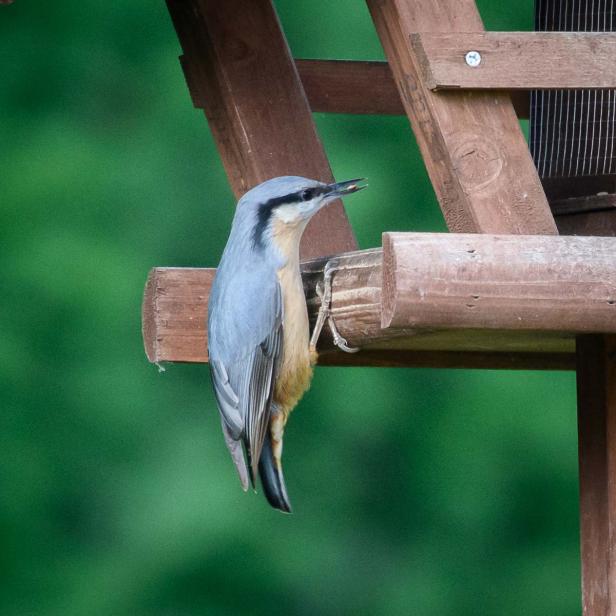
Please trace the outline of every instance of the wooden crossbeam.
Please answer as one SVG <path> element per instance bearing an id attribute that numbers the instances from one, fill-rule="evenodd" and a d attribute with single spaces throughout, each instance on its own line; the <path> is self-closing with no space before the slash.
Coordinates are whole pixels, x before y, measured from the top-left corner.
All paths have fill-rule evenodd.
<path id="1" fill-rule="evenodd" d="M 424 32 L 411 34 L 411 44 L 418 58 L 424 81 L 429 89 L 489 89 L 493 90 L 538 89 L 593 89 L 616 88 L 616 33 L 530 32 L 503 32 L 443 33 Z M 481 59 L 479 64 L 470 66 L 465 60 L 467 52 L 479 52 Z"/>
<path id="2" fill-rule="evenodd" d="M 232 188 L 238 197 L 252 187 L 267 179 L 282 175 L 299 175 L 331 182 L 333 178 L 326 155 L 317 134 L 305 95 L 271 0 L 224 0 L 166 0 L 184 53 L 183 67 L 194 99 L 206 101 L 204 109 Z M 303 259 L 356 249 L 356 242 L 341 202 L 337 200 L 317 214 L 305 232 L 301 247 Z"/>
<path id="3" fill-rule="evenodd" d="M 387 62 L 376 62 L 337 60 L 296 59 L 296 65 L 312 111 L 330 113 L 400 115 L 405 115 L 405 110 L 392 74 Z M 521 118 L 529 118 L 529 97 L 527 92 L 516 91 L 509 93 L 517 115 Z"/>
<path id="4" fill-rule="evenodd" d="M 616 239 L 537 236 L 508 236 L 401 233 L 384 234 L 384 248 L 350 253 L 341 257 L 340 270 L 334 276 L 332 312 L 342 335 L 364 350 L 352 356 L 336 351 L 327 336 L 320 345 L 321 363 L 332 365 L 441 365 L 479 367 L 572 368 L 575 333 L 616 332 Z M 214 269 L 156 268 L 150 273 L 143 301 L 144 342 L 149 361 L 207 362 L 206 316 L 209 291 L 214 275 Z M 319 305 L 315 290 L 326 260 L 319 259 L 303 264 L 304 284 L 311 321 L 315 320 Z"/>
<path id="5" fill-rule="evenodd" d="M 405 115 L 405 111 L 397 88 L 387 62 L 371 61 L 305 59 L 296 59 L 295 63 L 312 112 L 377 115 Z M 207 94 L 201 91 L 198 83 L 192 82 L 193 71 L 187 58 L 182 55 L 181 62 L 188 84 L 194 107 L 205 110 L 207 103 Z M 529 94 L 524 91 L 511 91 L 509 95 L 519 118 L 529 118 Z"/>
<path id="6" fill-rule="evenodd" d="M 368 0 L 368 5 L 385 51 L 449 229 L 456 232 L 529 233 L 553 234 L 557 232 L 545 195 L 509 98 L 503 93 L 433 93 L 424 81 L 420 60 L 410 41 L 410 33 L 437 31 L 481 31 L 483 27 L 474 0 L 429 0 L 411 2 L 407 0 Z"/>

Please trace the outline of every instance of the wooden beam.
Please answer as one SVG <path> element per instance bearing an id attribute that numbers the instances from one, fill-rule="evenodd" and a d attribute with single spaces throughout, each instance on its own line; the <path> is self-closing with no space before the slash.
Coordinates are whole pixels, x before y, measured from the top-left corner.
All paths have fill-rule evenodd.
<path id="1" fill-rule="evenodd" d="M 355 114 L 396 115 L 404 115 L 404 109 L 390 69 L 387 62 L 378 62 L 296 59 L 296 65 L 312 111 Z"/>
<path id="2" fill-rule="evenodd" d="M 615 613 L 616 597 L 616 336 L 581 336 L 577 341 L 578 357 L 577 375 L 578 381 L 578 411 L 581 536 L 583 616 L 610 616 Z"/>
<path id="3" fill-rule="evenodd" d="M 424 81 L 420 59 L 411 45 L 410 34 L 414 32 L 447 31 L 481 31 L 483 27 L 474 0 L 368 0 L 368 5 L 385 51 L 449 229 L 456 232 L 523 233 L 555 234 L 557 230 L 524 137 L 509 99 L 505 94 L 495 92 L 433 93 Z"/>
<path id="4" fill-rule="evenodd" d="M 295 59 L 296 65 L 312 111 L 329 113 L 388 115 L 405 115 L 405 110 L 392 74 L 387 62 L 377 62 L 334 60 Z M 515 91 L 509 93 L 518 118 L 529 118 L 529 92 Z"/>
<path id="5" fill-rule="evenodd" d="M 334 276 L 332 311 L 341 334 L 364 350 L 352 356 L 335 350 L 327 334 L 320 345 L 321 363 L 332 365 L 440 365 L 465 365 L 469 367 L 570 367 L 576 332 L 616 332 L 616 239 L 425 234 L 385 234 L 385 272 L 380 248 L 341 255 L 340 270 Z M 156 268 L 150 273 L 143 301 L 143 331 L 147 357 L 154 362 L 172 361 L 207 362 L 206 320 L 208 295 L 215 270 L 172 268 Z M 325 260 L 303 263 L 303 277 L 310 319 L 313 323 L 320 305 L 315 291 Z"/>
<path id="6" fill-rule="evenodd" d="M 423 79 L 429 89 L 488 89 L 492 90 L 539 89 L 616 89 L 616 33 L 575 32 L 501 32 L 445 33 L 422 32 L 411 34 L 411 46 L 418 57 Z M 479 52 L 481 63 L 471 67 L 465 60 L 466 54 L 471 51 Z"/>
<path id="7" fill-rule="evenodd" d="M 333 178 L 325 153 L 316 131 L 305 95 L 271 0 L 225 0 L 166 0 L 184 53 L 183 66 L 194 99 L 207 102 L 205 112 L 236 198 L 264 180 L 281 175 L 299 175 L 330 182 Z M 355 249 L 356 243 L 341 202 L 337 201 L 321 211 L 311 222 L 304 234 L 301 249 L 303 259 Z"/>
<path id="8" fill-rule="evenodd" d="M 406 115 L 399 93 L 387 62 L 373 61 L 296 59 L 295 63 L 310 107 L 313 112 L 367 115 Z M 193 76 L 185 56 L 181 56 L 180 60 L 195 109 L 206 109 L 207 99 L 196 84 L 191 82 Z M 509 95 L 519 118 L 529 118 L 529 94 L 524 91 L 513 91 Z"/>
<path id="9" fill-rule="evenodd" d="M 382 327 L 399 329 L 446 329 L 457 328 L 538 331 L 540 337 L 548 332 L 616 332 L 616 239 L 606 238 L 457 234 L 385 233 L 383 237 L 383 260 Z"/>

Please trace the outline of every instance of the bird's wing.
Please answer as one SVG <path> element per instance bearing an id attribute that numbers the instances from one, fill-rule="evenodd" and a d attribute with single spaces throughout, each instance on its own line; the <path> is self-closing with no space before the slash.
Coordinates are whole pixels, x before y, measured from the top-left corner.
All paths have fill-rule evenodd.
<path id="1" fill-rule="evenodd" d="M 254 483 L 264 439 L 268 430 L 271 411 L 271 404 L 283 339 L 283 321 L 281 291 L 277 279 L 269 292 L 256 303 L 250 315 L 244 315 L 243 323 L 234 323 L 233 319 L 239 318 L 230 307 L 219 306 L 210 319 L 210 330 L 217 329 L 214 341 L 224 335 L 224 346 L 234 352 L 219 352 L 210 346 L 211 373 L 215 393 L 222 419 L 225 439 L 241 479 L 243 487 L 247 487 L 247 470 L 254 485 Z M 249 470 L 242 454 L 239 440 L 243 442 L 248 459 Z M 258 326 L 246 327 L 253 320 L 258 320 Z M 219 317 L 223 321 L 217 324 Z"/>

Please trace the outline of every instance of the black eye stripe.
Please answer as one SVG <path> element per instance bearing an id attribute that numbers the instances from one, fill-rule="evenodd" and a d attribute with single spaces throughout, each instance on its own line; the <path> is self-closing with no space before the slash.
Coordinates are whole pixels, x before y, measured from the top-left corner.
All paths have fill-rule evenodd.
<path id="1" fill-rule="evenodd" d="M 275 209 L 283 205 L 290 205 L 312 200 L 317 196 L 326 193 L 329 188 L 326 186 L 316 186 L 278 197 L 274 197 L 260 204 L 257 215 L 258 219 L 253 232 L 253 242 L 255 246 L 263 247 L 263 235 Z"/>

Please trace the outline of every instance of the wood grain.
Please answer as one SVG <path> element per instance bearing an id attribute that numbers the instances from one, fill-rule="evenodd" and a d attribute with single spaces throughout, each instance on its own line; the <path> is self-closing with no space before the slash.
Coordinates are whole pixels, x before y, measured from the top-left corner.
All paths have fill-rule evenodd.
<path id="1" fill-rule="evenodd" d="M 423 79 L 429 89 L 488 89 L 492 90 L 539 89 L 593 89 L 616 88 L 616 34 L 587 32 L 582 33 L 564 32 L 501 32 L 443 33 L 424 32 L 411 34 L 411 45 L 418 58 Z M 465 60 L 466 53 L 472 50 L 481 53 L 481 63 L 475 67 L 470 67 Z"/>
<path id="2" fill-rule="evenodd" d="M 616 332 L 616 239 L 608 238 L 458 234 L 385 233 L 383 237 L 383 253 L 384 271 L 382 301 L 382 324 L 384 328 L 441 329 L 459 328 L 539 331 L 544 332 Z"/>
<path id="3" fill-rule="evenodd" d="M 404 109 L 390 69 L 387 62 L 377 62 L 295 59 L 296 65 L 312 111 L 357 114 L 396 115 L 404 115 Z"/>
<path id="4" fill-rule="evenodd" d="M 239 197 L 252 187 L 272 177 L 283 175 L 298 175 L 329 182 L 334 180 L 324 150 L 316 131 L 305 95 L 271 0 L 254 0 L 249 3 L 239 0 L 168 0 L 167 4 L 184 53 L 182 64 L 193 98 L 204 103 L 205 112 L 235 196 Z M 341 202 L 337 201 L 319 212 L 311 222 L 303 236 L 301 252 L 303 258 L 332 254 L 355 249 L 356 243 Z"/>
<path id="5" fill-rule="evenodd" d="M 368 0 L 368 5 L 385 51 L 449 229 L 456 232 L 527 233 L 556 234 L 556 227 L 525 140 L 510 101 L 506 94 L 495 92 L 432 92 L 424 81 L 419 59 L 410 42 L 410 34 L 416 32 L 456 32 L 481 31 L 483 27 L 474 0 Z"/>
<path id="6" fill-rule="evenodd" d="M 376 115 L 406 115 L 399 93 L 387 62 L 373 61 L 296 59 L 295 63 L 310 107 L 313 112 Z M 194 107 L 205 110 L 206 100 L 196 84 L 191 81 L 193 77 L 185 57 L 181 55 L 180 59 Z M 511 91 L 510 97 L 519 118 L 529 118 L 529 94 L 524 91 Z"/>
<path id="7" fill-rule="evenodd" d="M 616 597 L 616 336 L 580 336 L 577 343 L 578 416 L 580 492 L 583 615 L 588 616 L 611 616 L 614 612 Z"/>
<path id="8" fill-rule="evenodd" d="M 340 269 L 334 276 L 332 311 L 341 334 L 363 350 L 352 357 L 335 350 L 327 331 L 320 343 L 321 363 L 332 365 L 447 365 L 510 367 L 571 366 L 575 333 L 616 332 L 616 283 L 615 238 L 524 237 L 435 234 L 385 234 L 385 275 L 382 266 L 383 255 L 379 248 L 340 255 Z M 144 342 L 149 361 L 207 362 L 206 318 L 208 293 L 215 272 L 211 269 L 155 268 L 148 277 L 143 304 Z M 303 263 L 303 277 L 311 323 L 316 317 L 319 301 L 314 290 L 325 262 L 321 259 Z"/>

